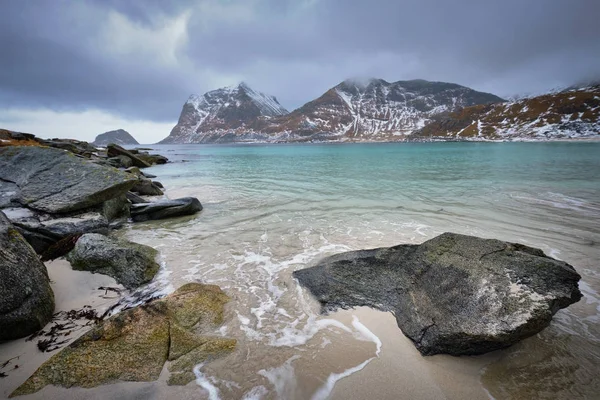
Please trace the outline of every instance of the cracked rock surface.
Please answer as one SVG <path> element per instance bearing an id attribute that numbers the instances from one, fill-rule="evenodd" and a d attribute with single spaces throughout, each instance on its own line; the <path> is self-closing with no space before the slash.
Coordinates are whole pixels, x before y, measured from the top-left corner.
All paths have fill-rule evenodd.
<path id="1" fill-rule="evenodd" d="M 0 204 L 13 205 L 19 204 L 28 208 L 49 213 L 65 213 L 87 209 L 126 193 L 137 181 L 136 177 L 113 168 L 106 168 L 87 161 L 63 150 L 41 147 L 15 146 L 0 148 L 0 179 L 2 187 L 6 186 L 12 194 L 9 199 L 6 195 Z"/>
<path id="2" fill-rule="evenodd" d="M 571 265 L 546 256 L 541 250 L 518 244 L 451 233 L 445 233 L 420 245 L 401 245 L 393 247 L 347 252 L 326 258 L 313 267 L 293 272 L 301 285 L 307 287 L 322 305 L 324 312 L 359 306 L 367 306 L 394 313 L 399 327 L 423 355 L 439 354 L 464 355 L 480 354 L 506 347 L 539 332 L 549 325 L 553 316 L 558 310 L 578 301 L 582 296 L 578 288 L 579 275 Z"/>

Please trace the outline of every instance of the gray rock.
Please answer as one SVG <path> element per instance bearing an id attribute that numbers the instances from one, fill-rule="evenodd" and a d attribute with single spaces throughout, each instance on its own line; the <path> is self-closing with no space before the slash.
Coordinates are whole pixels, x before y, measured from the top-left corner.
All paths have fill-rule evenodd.
<path id="1" fill-rule="evenodd" d="M 70 235 L 93 232 L 107 234 L 109 230 L 109 221 L 105 215 L 97 211 L 93 211 L 56 218 L 56 216 L 23 208 L 10 208 L 3 211 L 15 227 L 25 238 L 38 254 L 40 254 L 47 250 L 49 246 Z"/>
<path id="2" fill-rule="evenodd" d="M 129 191 L 126 195 L 127 198 L 131 204 L 139 204 L 148 203 L 148 201 L 140 196 L 134 193 L 130 192 Z"/>
<path id="3" fill-rule="evenodd" d="M 137 222 L 162 219 L 188 215 L 192 215 L 202 210 L 202 205 L 198 199 L 190 197 L 171 200 L 167 200 L 141 204 L 131 204 L 131 216 L 133 220 Z"/>
<path id="4" fill-rule="evenodd" d="M 132 160 L 133 166 L 140 168 L 146 168 L 151 166 L 151 164 L 141 159 L 136 155 L 125 149 L 120 146 L 113 144 L 109 144 L 107 147 L 107 155 L 110 157 L 114 157 L 122 155 L 126 156 Z"/>
<path id="5" fill-rule="evenodd" d="M 137 157 L 148 163 L 152 165 L 159 164 L 164 164 L 168 162 L 168 159 L 162 155 L 150 154 L 146 152 L 138 152 Z"/>
<path id="6" fill-rule="evenodd" d="M 107 159 L 106 162 L 113 167 L 118 168 L 128 168 L 132 167 L 133 163 L 133 161 L 128 157 L 124 155 L 121 155 L 113 157 Z"/>
<path id="7" fill-rule="evenodd" d="M 150 180 L 142 178 L 138 180 L 138 182 L 131 188 L 131 192 L 137 193 L 141 195 L 155 196 L 164 194 L 160 187 Z"/>
<path id="8" fill-rule="evenodd" d="M 14 339 L 26 336 L 42 328 L 51 320 L 54 310 L 54 296 L 50 286 L 46 268 L 31 247 L 12 225 L 6 216 L 0 211 L 0 341 Z"/>
<path id="9" fill-rule="evenodd" d="M 75 140 L 76 139 L 51 139 L 47 140 L 41 139 L 40 142 L 44 145 L 50 147 L 66 150 L 74 154 L 83 156 L 88 158 L 96 151 L 95 147 L 87 142 Z"/>
<path id="10" fill-rule="evenodd" d="M 130 173 L 138 177 L 144 176 L 144 175 L 138 167 L 135 167 L 133 166 L 126 169 L 125 172 Z"/>
<path id="11" fill-rule="evenodd" d="M 399 327 L 423 355 L 443 353 L 458 355 L 479 354 L 506 347 L 537 333 L 549 325 L 552 317 L 558 310 L 578 301 L 582 296 L 578 288 L 579 276 L 570 264 L 545 256 L 541 250 L 517 244 L 449 233 L 445 233 L 420 245 L 401 245 L 393 247 L 343 253 L 322 260 L 317 266 L 293 272 L 295 277 L 317 297 L 325 311 L 358 306 L 367 306 L 394 313 Z"/>
<path id="12" fill-rule="evenodd" d="M 108 275 L 114 278 L 121 284 L 130 289 L 137 287 L 152 280 L 160 267 L 155 260 L 158 252 L 151 247 L 123 240 L 119 240 L 99 234 L 90 233 L 80 237 L 74 248 L 66 257 L 74 269 L 88 271 Z"/>
<path id="13" fill-rule="evenodd" d="M 68 152 L 51 148 L 18 146 L 0 148 L 0 179 L 14 183 L 19 189 L 19 202 L 27 207 L 51 213 L 65 213 L 85 209 L 97 205 L 126 192 L 135 184 L 136 180 L 134 176 L 115 169 L 101 166 L 76 157 Z"/>
<path id="14" fill-rule="evenodd" d="M 19 202 L 19 191 L 20 193 L 19 187 L 15 184 L 11 182 L 5 181 L 0 179 L 0 209 L 8 207 L 14 207 L 19 205 L 18 200 Z"/>

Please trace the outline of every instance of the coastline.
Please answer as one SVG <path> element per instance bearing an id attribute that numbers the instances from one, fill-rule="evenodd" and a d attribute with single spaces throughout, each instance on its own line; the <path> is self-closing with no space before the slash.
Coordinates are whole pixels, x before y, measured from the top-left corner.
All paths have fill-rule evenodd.
<path id="1" fill-rule="evenodd" d="M 337 320 L 350 328 L 354 316 L 382 342 L 381 353 L 352 374 L 336 381 L 328 399 L 397 398 L 399 394 L 408 398 L 486 399 L 490 397 L 482 383 L 481 375 L 487 366 L 509 352 L 502 350 L 482 356 L 469 357 L 436 356 L 423 358 L 399 329 L 392 314 L 364 308 L 343 310 L 330 314 L 329 318 Z M 72 399 L 137 398 L 141 399 L 174 397 L 181 398 L 207 398 L 207 392 L 194 381 L 183 387 L 167 386 L 168 373 L 165 367 L 159 379 L 154 382 L 121 382 L 97 387 L 92 389 L 48 387 L 37 393 L 19 398 L 28 399 Z M 57 299 L 56 311 L 78 308 L 95 301 L 99 293 L 93 291 L 99 286 L 115 286 L 114 280 L 105 276 L 72 270 L 66 261 L 56 261 L 46 265 L 58 275 L 50 276 Z M 351 350 L 357 353 L 349 356 L 343 342 L 336 346 L 332 346 L 320 354 L 318 360 L 323 360 L 328 364 L 321 367 L 317 361 L 318 376 L 310 376 L 315 367 L 315 360 L 307 365 L 307 359 L 297 362 L 298 385 L 305 385 L 308 393 L 316 392 L 327 383 L 328 367 L 333 373 L 341 375 L 375 356 L 376 346 L 368 340 L 361 345 Z M 22 365 L 20 383 L 5 377 L 0 383 L 13 385 L 10 391 L 4 388 L 0 395 L 6 396 L 23 381 L 46 359 L 53 354 L 38 352 L 34 342 L 19 343 L 16 347 L 31 366 Z M 180 259 L 179 253 L 167 245 L 163 256 L 168 259 L 168 270 L 184 270 L 190 266 L 189 260 Z M 166 195 L 175 196 L 200 195 L 198 187 L 171 187 L 167 186 Z M 149 226 L 133 229 L 129 226 L 115 232 L 117 236 L 136 240 L 136 229 L 153 230 Z M 210 370 L 226 368 L 231 359 L 215 360 L 215 369 L 207 363 L 207 377 L 220 379 L 220 374 L 211 374 Z M 262 398 L 275 398 L 273 387 L 266 382 L 269 393 Z M 230 313 L 228 323 L 235 319 L 235 305 L 232 301 Z M 173 232 L 180 227 L 183 220 L 173 222 Z M 245 351 L 253 348 L 251 344 L 238 350 Z M 101 283 L 97 278 L 107 278 L 108 282 Z M 141 241 L 152 245 L 159 241 Z M 108 307 L 111 303 L 102 303 L 100 307 Z M 81 287 L 80 281 L 85 282 L 88 287 Z M 1 353 L 5 351 L 4 343 L 0 348 Z M 35 352 L 42 356 L 36 358 Z"/>

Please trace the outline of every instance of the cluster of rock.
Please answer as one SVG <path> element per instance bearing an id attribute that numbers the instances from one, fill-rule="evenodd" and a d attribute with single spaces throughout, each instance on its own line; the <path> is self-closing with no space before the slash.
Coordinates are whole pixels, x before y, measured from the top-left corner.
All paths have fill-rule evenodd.
<path id="1" fill-rule="evenodd" d="M 128 150 L 116 145 L 110 145 L 105 149 L 99 149 L 85 142 L 59 139 L 45 140 L 32 135 L 2 130 L 0 146 L 0 262 L 0 341 L 28 335 L 40 329 L 52 318 L 54 301 L 46 270 L 38 255 L 48 260 L 69 252 L 68 258 L 74 268 L 110 275 L 130 290 L 150 281 L 160 267 L 155 261 L 156 251 L 149 247 L 107 237 L 110 230 L 118 227 L 130 220 L 143 221 L 195 214 L 203 208 L 196 198 L 149 200 L 145 195 L 162 195 L 161 184 L 150 179 L 151 175 L 146 175 L 139 169 L 168 162 L 165 157 L 140 150 Z"/>
<path id="2" fill-rule="evenodd" d="M 442 353 L 456 355 L 480 354 L 509 346 L 524 338 L 534 335 L 549 325 L 553 315 L 560 309 L 579 301 L 582 295 L 578 287 L 579 276 L 571 265 L 547 256 L 541 250 L 518 244 L 449 233 L 445 233 L 420 245 L 403 245 L 387 248 L 347 252 L 326 258 L 316 266 L 294 272 L 294 276 L 315 295 L 325 311 L 358 306 L 367 306 L 394 313 L 399 327 L 424 356 Z"/>
<path id="3" fill-rule="evenodd" d="M 107 236 L 110 230 L 130 220 L 145 221 L 193 214 L 203 209 L 197 198 L 151 200 L 148 196 L 163 196 L 162 183 L 151 180 L 156 176 L 143 173 L 140 169 L 168 162 L 165 157 L 148 153 L 145 149 L 128 150 L 110 143 L 104 150 L 77 140 L 42 140 L 33 135 L 0 130 L 0 341 L 17 339 L 39 331 L 53 318 L 55 305 L 47 270 L 41 259 L 51 259 L 65 254 L 73 269 L 109 275 L 128 289 L 134 289 L 152 280 L 160 267 L 156 260 L 157 251 L 151 247 Z M 148 381 L 157 379 L 167 360 L 171 374 L 169 384 L 184 385 L 195 379 L 192 369 L 198 363 L 227 353 L 235 347 L 236 340 L 210 336 L 222 321 L 224 304 L 230 299 L 217 287 L 192 283 L 185 285 L 168 297 L 128 309 L 105 320 L 99 319 L 97 325 L 46 362 L 23 384 L 11 396 L 35 392 L 47 385 L 91 387 L 116 380 Z"/>
<path id="4" fill-rule="evenodd" d="M 43 140 L 32 135 L 3 131 L 11 136 L 11 146 L 0 146 L 0 208 L 38 253 L 43 253 L 53 244 L 70 235 L 94 232 L 105 234 L 112 228 L 117 227 L 131 218 L 131 205 L 135 204 L 134 220 L 138 221 L 193 214 L 203 209 L 197 199 L 180 199 L 176 201 L 162 199 L 151 201 L 141 196 L 163 196 L 162 183 L 150 180 L 154 176 L 144 174 L 140 169 L 168 162 L 167 158 L 140 150 L 128 150 L 116 145 L 109 145 L 105 150 L 96 148 L 88 143 L 74 140 Z M 20 141 L 36 142 L 40 145 L 21 146 Z M 156 208 L 169 211 L 156 212 Z"/>

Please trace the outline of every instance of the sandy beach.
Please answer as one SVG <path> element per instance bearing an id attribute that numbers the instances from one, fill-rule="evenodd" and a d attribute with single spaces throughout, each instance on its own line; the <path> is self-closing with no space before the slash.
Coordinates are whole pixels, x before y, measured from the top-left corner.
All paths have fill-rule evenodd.
<path id="1" fill-rule="evenodd" d="M 458 357 L 444 356 L 422 357 L 409 340 L 401 333 L 392 314 L 364 308 L 338 311 L 328 316 L 349 327 L 358 321 L 367 330 L 361 346 L 353 345 L 351 354 L 343 351 L 343 343 L 330 349 L 324 348 L 319 356 L 328 362 L 321 371 L 315 371 L 314 363 L 301 361 L 294 363 L 296 377 L 286 382 L 285 376 L 280 376 L 281 390 L 273 391 L 260 398 L 304 398 L 311 393 L 313 398 L 350 399 L 358 400 L 367 398 L 388 399 L 483 399 L 489 398 L 479 381 L 479 373 L 484 366 L 498 357 L 493 354 L 476 357 Z M 194 381 L 183 387 L 167 386 L 168 373 L 166 365 L 159 379 L 154 382 L 120 382 L 89 389 L 48 386 L 35 394 L 19 397 L 25 399 L 46 399 L 50 400 L 73 399 L 87 400 L 113 398 L 142 399 L 164 399 L 169 398 L 188 399 L 209 398 L 208 392 L 204 390 Z M 53 288 L 56 295 L 56 311 L 79 309 L 86 304 L 101 312 L 117 302 L 119 296 L 97 289 L 104 286 L 120 287 L 111 277 L 72 270 L 67 261 L 58 260 L 47 264 Z M 14 359 L 5 370 L 8 376 L 2 379 L 0 396 L 5 399 L 45 361 L 58 351 L 43 353 L 36 348 L 37 340 L 18 339 L 0 345 L 2 360 Z M 90 328 L 83 326 L 66 338 L 69 343 Z M 327 377 L 328 370 L 332 370 L 329 385 L 326 379 L 315 379 L 315 376 Z M 219 364 L 227 363 L 226 359 L 215 362 Z M 241 398 L 245 395 L 242 391 L 237 398 Z"/>

